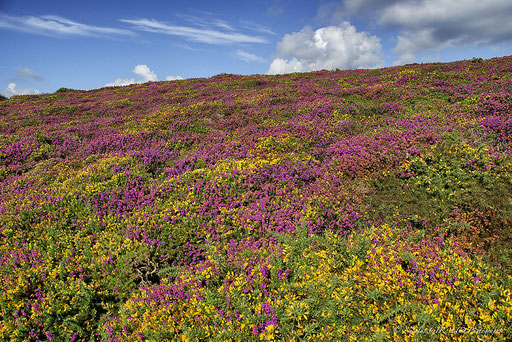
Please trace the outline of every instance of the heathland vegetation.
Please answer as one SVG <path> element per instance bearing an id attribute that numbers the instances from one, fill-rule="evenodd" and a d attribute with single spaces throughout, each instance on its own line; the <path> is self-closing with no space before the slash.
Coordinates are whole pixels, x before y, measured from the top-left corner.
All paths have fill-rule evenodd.
<path id="1" fill-rule="evenodd" d="M 14 341 L 111 341 L 214 340 L 221 341 L 282 340 L 447 340 L 510 340 L 512 312 L 512 56 L 488 60 L 477 59 L 444 64 L 418 64 L 374 70 L 326 71 L 275 76 L 218 75 L 211 78 L 149 83 L 87 91 L 65 89 L 52 94 L 17 96 L 0 102 L 0 339 Z"/>

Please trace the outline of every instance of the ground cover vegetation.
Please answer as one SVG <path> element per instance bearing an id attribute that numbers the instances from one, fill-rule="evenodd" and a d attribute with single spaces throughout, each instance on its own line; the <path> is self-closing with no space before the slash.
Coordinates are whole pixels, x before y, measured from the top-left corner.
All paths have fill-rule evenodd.
<path id="1" fill-rule="evenodd" d="M 0 339 L 12 341 L 115 341 L 210 340 L 217 341 L 302 340 L 377 341 L 438 340 L 451 341 L 510 340 L 512 312 L 512 56 L 488 60 L 477 59 L 444 64 L 418 64 L 374 70 L 323 71 L 272 76 L 217 75 L 211 78 L 149 83 L 87 91 L 67 89 L 51 94 L 13 97 L 0 102 Z"/>

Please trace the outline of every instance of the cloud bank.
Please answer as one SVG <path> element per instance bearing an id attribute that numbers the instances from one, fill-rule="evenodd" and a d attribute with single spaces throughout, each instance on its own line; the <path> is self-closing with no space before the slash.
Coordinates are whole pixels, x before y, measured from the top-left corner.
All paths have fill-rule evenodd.
<path id="1" fill-rule="evenodd" d="M 400 64 L 414 61 L 418 53 L 438 52 L 446 48 L 490 46 L 512 41 L 512 0 L 459 0 L 455 1 L 439 0 L 345 0 L 340 2 L 321 6 L 317 14 L 320 19 L 329 19 L 335 22 L 355 18 L 384 29 L 390 29 L 396 31 L 394 51 L 398 56 L 394 64 Z"/>
<path id="2" fill-rule="evenodd" d="M 438 51 L 447 47 L 480 46 L 490 45 L 507 41 L 512 41 L 512 1 L 496 0 L 485 1 L 467 0 L 454 1 L 432 0 L 426 1 L 422 0 L 409 3 L 395 3 L 383 9 L 379 17 L 379 23 L 384 26 L 396 27 L 400 30 L 395 48 L 396 52 L 402 55 L 407 54 L 412 54 L 425 51 Z"/>
<path id="3" fill-rule="evenodd" d="M 383 65 L 380 39 L 365 32 L 358 32 L 355 27 L 348 22 L 344 22 L 339 26 L 328 26 L 316 30 L 306 27 L 301 31 L 285 35 L 277 46 L 277 57 L 272 62 L 267 72 L 271 74 L 277 74 L 295 72 L 304 72 L 323 69 L 333 69 L 338 68 L 343 69 L 366 68 L 378 67 Z"/>

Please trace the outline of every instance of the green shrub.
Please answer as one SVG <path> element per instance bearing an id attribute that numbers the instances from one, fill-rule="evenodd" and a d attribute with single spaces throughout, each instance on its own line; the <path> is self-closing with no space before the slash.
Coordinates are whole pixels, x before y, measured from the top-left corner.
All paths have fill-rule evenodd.
<path id="1" fill-rule="evenodd" d="M 62 87 L 58 89 L 58 91 L 57 89 L 55 93 L 63 93 L 77 91 L 74 89 L 68 88 Z"/>

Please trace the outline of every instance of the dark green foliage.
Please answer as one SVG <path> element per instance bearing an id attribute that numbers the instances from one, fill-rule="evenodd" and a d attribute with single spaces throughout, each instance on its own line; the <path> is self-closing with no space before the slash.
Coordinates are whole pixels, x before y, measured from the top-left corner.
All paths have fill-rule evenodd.
<path id="1" fill-rule="evenodd" d="M 54 92 L 57 93 L 64 93 L 77 91 L 74 89 L 62 87 L 60 88 Z"/>

